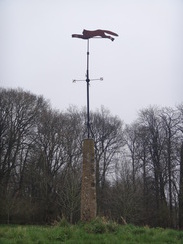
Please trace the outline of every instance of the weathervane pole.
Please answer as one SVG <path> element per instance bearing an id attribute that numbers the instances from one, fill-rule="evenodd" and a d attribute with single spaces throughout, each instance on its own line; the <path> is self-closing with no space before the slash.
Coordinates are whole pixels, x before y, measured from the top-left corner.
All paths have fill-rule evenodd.
<path id="1" fill-rule="evenodd" d="M 90 121 L 89 106 L 89 81 L 90 83 L 89 74 L 89 38 L 87 41 L 87 69 L 86 74 L 87 90 L 87 133 L 89 139 L 90 137 Z"/>
<path id="2" fill-rule="evenodd" d="M 82 33 L 83 34 L 72 34 L 72 37 L 76 38 L 80 38 L 86 40 L 87 40 L 87 69 L 86 73 L 87 91 L 87 123 L 86 121 L 87 129 L 87 134 L 88 140 L 90 137 L 90 133 L 92 136 L 92 133 L 90 123 L 90 119 L 89 102 L 89 87 L 90 83 L 89 74 L 89 39 L 97 37 L 111 39 L 109 40 L 114 41 L 114 37 L 113 37 L 110 35 L 116 36 L 118 36 L 119 35 L 111 31 L 98 29 L 93 31 L 87 30 L 84 29 Z M 100 80 L 103 80 L 103 78 L 100 78 Z M 73 80 L 74 82 L 78 80 Z M 109 34 L 109 35 L 106 35 L 106 33 Z"/>

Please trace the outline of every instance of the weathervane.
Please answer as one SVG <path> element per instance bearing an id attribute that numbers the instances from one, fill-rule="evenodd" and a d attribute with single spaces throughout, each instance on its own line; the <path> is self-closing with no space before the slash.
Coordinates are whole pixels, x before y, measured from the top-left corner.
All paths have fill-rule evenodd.
<path id="1" fill-rule="evenodd" d="M 87 40 L 87 69 L 86 74 L 87 92 L 87 121 L 86 126 L 87 124 L 87 130 L 88 138 L 90 138 L 90 133 L 92 134 L 91 128 L 90 125 L 90 121 L 89 104 L 89 85 L 90 81 L 89 76 L 89 39 L 98 37 L 101 38 L 107 38 L 111 40 L 112 41 L 114 41 L 114 39 L 111 35 L 117 36 L 119 35 L 115 33 L 107 30 L 103 30 L 99 29 L 91 31 L 90 30 L 86 30 L 84 29 L 82 33 L 83 34 L 72 34 L 72 37 L 75 38 L 79 38 Z M 99 78 L 101 79 L 91 79 L 94 80 L 103 80 L 103 78 Z M 83 81 L 81 80 L 73 80 L 73 82 L 79 81 Z M 106 35 L 106 33 L 109 34 L 111 34 L 109 35 Z"/>

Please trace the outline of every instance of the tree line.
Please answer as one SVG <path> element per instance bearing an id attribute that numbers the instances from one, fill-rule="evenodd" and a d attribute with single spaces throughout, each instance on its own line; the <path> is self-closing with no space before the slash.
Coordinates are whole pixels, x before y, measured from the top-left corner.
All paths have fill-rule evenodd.
<path id="1" fill-rule="evenodd" d="M 86 124 L 86 113 L 84 108 L 80 110 L 73 106 L 62 112 L 53 109 L 47 100 L 40 96 L 18 89 L 8 89 L 0 88 L 0 223 L 50 223 L 63 217 L 73 224 L 80 220 L 80 196 L 82 169 L 82 140 L 87 137 Z M 103 107 L 98 110 L 91 112 L 91 127 L 95 143 L 95 162 L 96 172 L 97 210 L 99 216 L 104 216 L 120 223 L 124 222 L 142 225 L 182 228 L 183 222 L 183 103 L 175 108 L 167 108 L 149 107 L 140 111 L 136 120 L 130 124 L 125 124 L 119 117 L 111 115 L 110 111 Z"/>

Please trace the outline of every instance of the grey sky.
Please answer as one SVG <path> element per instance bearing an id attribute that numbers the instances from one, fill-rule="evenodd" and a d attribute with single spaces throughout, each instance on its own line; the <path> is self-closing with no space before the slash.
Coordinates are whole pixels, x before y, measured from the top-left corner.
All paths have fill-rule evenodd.
<path id="1" fill-rule="evenodd" d="M 104 81 L 92 81 L 90 88 L 90 106 L 93 111 L 103 105 L 108 108 L 113 115 L 117 115 L 127 123 L 132 122 L 137 116 L 139 110 L 150 105 L 169 106 L 173 107 L 183 101 L 182 93 L 183 89 L 183 67 L 183 0 L 93 0 L 89 1 L 79 0 L 0 0 L 0 86 L 15 88 L 19 87 L 41 95 L 50 100 L 53 108 L 64 110 L 71 105 L 75 105 L 79 108 L 86 105 L 86 82 L 71 83 L 73 79 L 85 79 L 86 69 L 86 40 L 70 38 L 75 33 L 81 34 L 83 29 L 107 29 L 120 34 L 113 43 L 108 39 L 91 39 L 90 44 L 90 79 L 103 77 Z"/>

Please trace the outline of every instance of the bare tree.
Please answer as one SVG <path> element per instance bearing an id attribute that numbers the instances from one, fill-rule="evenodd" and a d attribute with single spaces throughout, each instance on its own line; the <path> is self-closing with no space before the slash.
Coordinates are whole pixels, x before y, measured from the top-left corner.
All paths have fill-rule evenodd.
<path id="1" fill-rule="evenodd" d="M 70 223 L 74 223 L 80 219 L 80 201 L 81 181 L 81 174 L 80 170 L 76 167 L 66 167 L 59 175 L 57 185 L 57 199 L 60 217 L 63 217 L 67 219 Z"/>
<path id="2" fill-rule="evenodd" d="M 182 229 L 183 229 L 183 142 L 181 139 L 180 154 L 180 172 L 179 189 L 179 228 Z M 179 128 L 179 129 L 182 137 L 183 129 L 183 104 L 182 104 L 178 106 L 178 109 L 180 113 L 181 121 Z"/>
<path id="3" fill-rule="evenodd" d="M 164 219 L 167 214 L 167 204 L 165 194 L 165 186 L 164 171 L 166 166 L 164 165 L 162 157 L 163 153 L 164 141 L 165 139 L 162 125 L 160 117 L 159 118 L 160 111 L 158 108 L 154 108 L 150 107 L 149 109 L 142 110 L 140 114 L 140 118 L 139 120 L 148 133 L 148 148 L 151 161 L 152 171 L 152 172 L 154 176 L 154 183 L 156 202 L 156 213 L 157 225 L 163 225 L 168 221 Z"/>
<path id="4" fill-rule="evenodd" d="M 164 133 L 165 140 L 164 141 L 163 155 L 164 163 L 166 167 L 164 175 L 165 179 L 167 179 L 165 183 L 167 186 L 168 190 L 168 194 L 167 198 L 169 206 L 169 211 L 170 211 L 169 215 L 170 223 L 169 222 L 170 227 L 175 227 L 174 225 L 175 221 L 174 220 L 177 214 L 174 214 L 174 210 L 176 205 L 177 196 L 176 198 L 174 198 L 173 193 L 174 193 L 178 194 L 177 190 L 178 186 L 178 181 L 177 183 L 178 177 L 177 170 L 179 162 L 178 161 L 176 149 L 178 147 L 179 141 L 179 134 L 180 116 L 178 112 L 177 111 L 170 108 L 164 108 L 161 112 L 160 117 L 161 117 Z"/>
<path id="5" fill-rule="evenodd" d="M 105 186 L 106 186 L 106 180 L 108 175 L 110 179 L 110 173 L 114 172 L 115 164 L 115 159 L 119 153 L 122 146 L 124 142 L 123 139 L 123 133 L 122 124 L 121 120 L 117 117 L 111 115 L 109 111 L 102 106 L 101 111 L 96 112 L 91 115 L 92 124 L 92 128 L 94 136 L 95 144 L 95 149 L 96 171 L 96 180 L 98 207 L 98 211 L 100 212 L 104 211 L 105 196 L 103 195 Z"/>
<path id="6" fill-rule="evenodd" d="M 139 149 L 140 145 L 139 144 L 139 127 L 138 123 L 134 123 L 131 125 L 126 125 L 125 131 L 124 134 L 125 140 L 125 144 L 129 153 L 127 153 L 126 157 L 128 158 L 130 165 L 131 163 L 132 173 L 132 179 L 134 190 L 135 188 L 135 183 L 136 175 L 138 172 L 140 168 L 140 164 Z"/>
<path id="7" fill-rule="evenodd" d="M 22 193 L 24 171 L 27 163 L 27 159 L 30 154 L 30 149 L 33 142 L 33 134 L 34 134 L 37 121 L 37 117 L 42 108 L 45 106 L 45 102 L 42 97 L 38 97 L 29 93 L 30 92 L 25 92 L 19 89 L 18 90 L 8 89 L 0 89 L 0 136 L 1 140 L 0 145 L 0 183 L 1 187 L 0 192 L 1 196 L 3 196 L 3 201 L 6 202 L 6 196 L 8 202 L 11 196 L 14 202 Z"/>
<path id="8" fill-rule="evenodd" d="M 58 111 L 51 110 L 46 109 L 41 115 L 39 123 L 37 127 L 37 135 L 35 139 L 35 144 L 34 153 L 33 157 L 37 166 L 37 177 L 39 177 L 39 194 L 40 202 L 42 202 L 42 206 L 44 218 L 45 221 L 51 221 L 54 215 L 54 211 L 56 198 L 56 188 L 57 190 L 56 179 L 58 174 L 62 167 L 66 164 L 66 160 L 67 156 L 65 149 L 64 137 L 65 133 L 64 128 L 67 122 L 64 115 L 57 112 Z"/>

